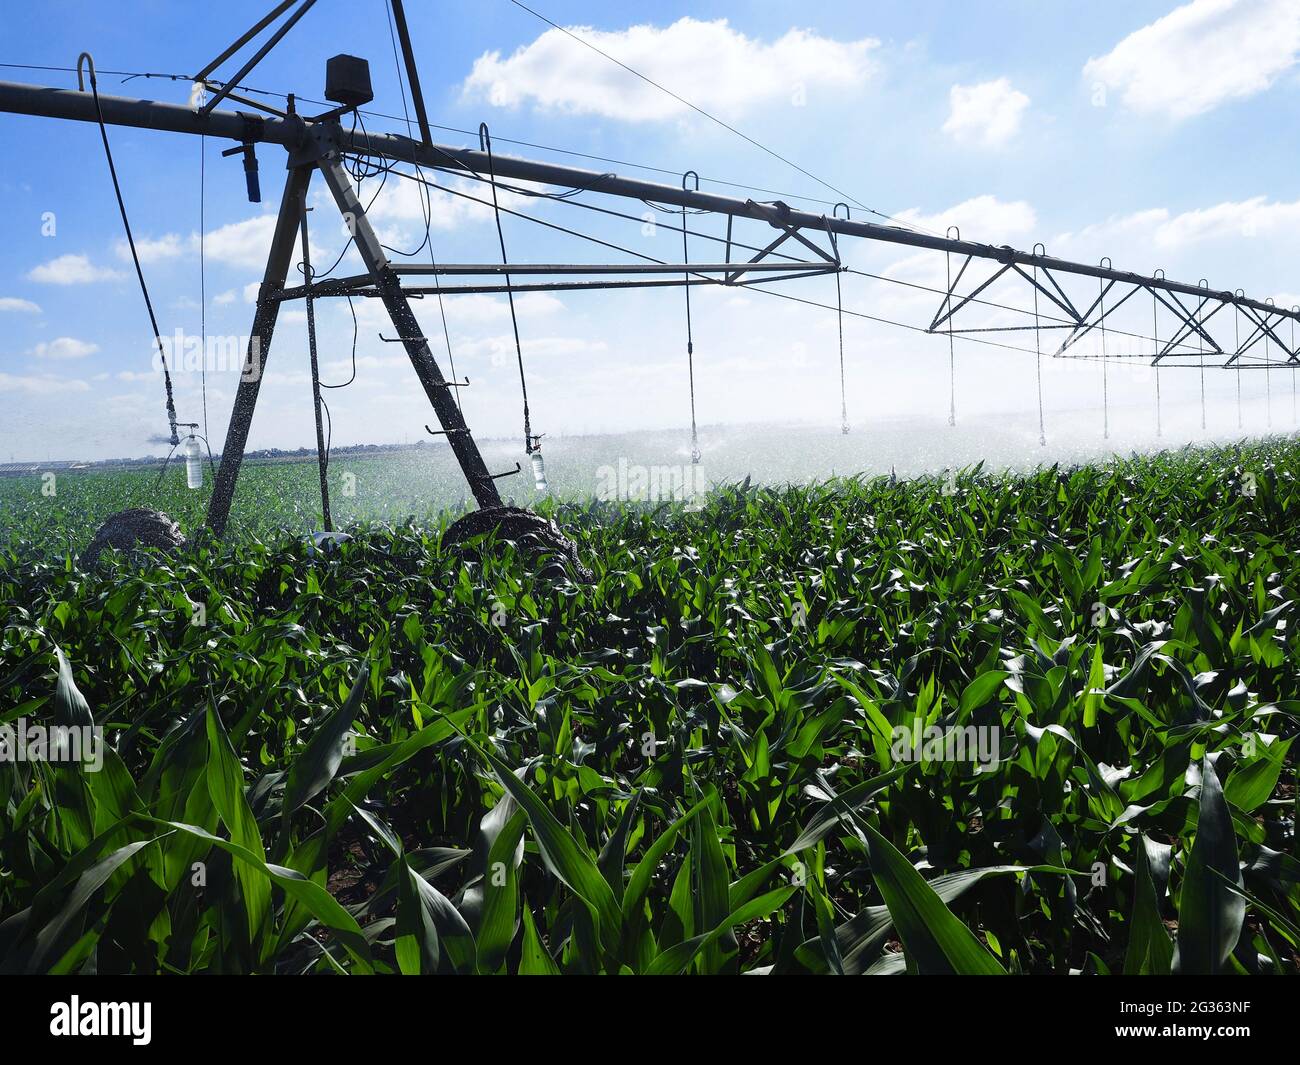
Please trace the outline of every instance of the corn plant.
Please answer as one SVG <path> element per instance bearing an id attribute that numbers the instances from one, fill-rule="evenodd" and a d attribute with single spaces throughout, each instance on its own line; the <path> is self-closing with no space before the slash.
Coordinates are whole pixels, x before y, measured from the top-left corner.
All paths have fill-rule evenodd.
<path id="1" fill-rule="evenodd" d="M 373 516 L 328 554 L 279 529 L 310 510 L 312 466 L 265 467 L 240 487 L 243 524 L 223 545 L 200 539 L 171 556 L 111 557 L 87 571 L 74 558 L 97 518 L 138 498 L 141 474 L 89 474 L 47 502 L 32 479 L 0 483 L 0 736 L 0 967 L 9 972 L 610 974 L 1295 973 L 1300 945 L 1295 735 L 1300 703 L 1300 650 L 1296 622 L 1300 449 L 1277 440 L 1013 475 L 974 468 L 946 478 L 845 480 L 795 487 L 722 486 L 701 509 L 573 501 L 549 506 L 596 576 L 591 583 L 492 536 L 464 551 L 443 546 L 446 514 Z M 65 747 L 21 758 L 35 728 L 100 736 L 96 758 L 70 758 Z M 178 497 L 171 508 L 192 523 L 202 508 Z"/>

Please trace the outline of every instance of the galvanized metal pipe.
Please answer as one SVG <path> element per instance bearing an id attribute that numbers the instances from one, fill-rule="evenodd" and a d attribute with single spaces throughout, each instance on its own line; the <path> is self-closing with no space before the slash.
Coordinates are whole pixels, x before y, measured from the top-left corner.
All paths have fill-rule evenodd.
<path id="1" fill-rule="evenodd" d="M 904 228 L 841 218 L 788 208 L 776 215 L 785 226 L 975 257 L 982 259 L 1137 285 L 1189 296 L 1205 297 L 1300 321 L 1300 313 L 1222 290 L 1009 248 L 931 235 Z M 773 205 L 558 164 L 493 154 L 492 165 L 496 178 L 583 189 L 600 194 L 637 199 L 771 222 Z M 111 124 L 279 144 L 291 149 L 301 146 L 307 137 L 307 123 L 299 116 L 264 118 L 219 111 L 202 114 L 183 106 L 100 95 L 105 121 Z M 440 145 L 427 146 L 401 135 L 342 131 L 341 139 L 346 151 L 455 172 L 486 173 L 490 165 L 485 151 Z M 94 102 L 89 93 L 0 81 L 0 111 L 95 122 Z"/>

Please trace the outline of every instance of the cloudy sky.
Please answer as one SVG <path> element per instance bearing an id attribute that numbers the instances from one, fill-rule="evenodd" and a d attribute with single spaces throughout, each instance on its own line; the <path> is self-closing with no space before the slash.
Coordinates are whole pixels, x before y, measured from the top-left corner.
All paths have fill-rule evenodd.
<path id="1" fill-rule="evenodd" d="M 539 0 L 531 7 L 802 168 L 802 173 L 505 0 L 407 3 L 436 139 L 465 146 L 480 121 L 489 122 L 497 150 L 677 183 L 692 168 L 708 190 L 828 212 L 841 200 L 931 231 L 958 225 L 963 237 L 1129 268 L 1300 304 L 1293 245 L 1300 232 L 1300 192 L 1295 164 L 1300 8 L 1294 0 L 916 2 Z M 162 384 L 96 130 L 90 125 L 0 114 L 0 185 L 9 219 L 0 253 L 0 460 L 147 455 L 166 428 Z M 264 203 L 247 203 L 240 162 L 193 137 L 116 128 L 109 135 L 163 334 L 228 338 L 247 334 L 284 168 L 280 149 L 259 149 Z M 681 427 L 688 419 L 683 292 L 670 291 L 528 294 L 516 301 L 535 429 L 556 434 Z M 836 425 L 840 406 L 836 313 L 755 291 L 696 289 L 692 295 L 699 419 L 704 424 L 781 420 Z M 7 12 L 0 62 L 68 67 L 87 48 L 103 71 L 195 71 L 262 14 L 270 0 L 212 5 L 56 0 Z M 850 314 L 843 325 L 849 418 L 857 426 L 903 418 L 945 424 L 950 402 L 949 340 Z M 384 0 L 321 0 L 245 84 L 320 100 L 326 57 L 344 51 L 369 58 L 376 94 L 367 128 L 401 131 L 403 109 Z M 430 419 L 427 404 L 376 303 L 358 300 L 357 380 L 329 394 L 336 443 L 414 441 Z M 505 299 L 482 295 L 446 298 L 444 312 L 469 424 L 480 434 L 520 433 L 519 381 Z M 1036 417 L 1037 377 L 1032 330 L 955 340 L 956 412 L 967 425 Z M 942 298 L 915 286 L 944 287 L 945 256 L 845 239 L 845 264 L 893 281 L 844 276 L 845 309 L 913 326 L 928 325 Z M 282 313 L 249 446 L 299 447 L 313 442 L 304 315 L 297 305 Z M 634 217 L 615 219 L 564 203 L 510 195 L 503 205 L 668 262 L 681 258 L 680 218 L 639 202 L 582 197 Z M 1292 427 L 1293 374 L 1280 372 L 1207 375 L 1208 432 L 1236 432 L 1238 384 L 1249 426 Z M 1073 434 L 1101 433 L 1102 362 L 1043 359 L 1047 424 Z M 469 200 L 433 192 L 429 246 L 441 262 L 495 262 L 501 255 L 491 213 Z M 370 177 L 361 189 L 386 244 L 426 262 L 424 204 L 411 181 Z M 505 244 L 513 261 L 598 263 L 632 257 L 505 215 Z M 1113 437 L 1138 441 L 1153 421 L 1154 376 L 1124 363 L 1106 367 Z M 323 378 L 337 384 L 351 376 L 352 316 L 345 301 L 318 310 Z M 1199 433 L 1200 372 L 1174 369 L 1160 376 L 1165 423 L 1190 437 Z M 1173 327 L 1138 296 L 1107 339 L 1107 355 L 1139 355 Z M 345 235 L 318 178 L 313 187 L 313 258 L 322 269 L 345 249 Z M 186 81 L 103 74 L 101 92 L 186 103 Z M 219 447 L 237 381 L 229 366 L 211 365 L 206 376 L 206 417 Z M 203 421 L 203 377 L 194 358 L 175 368 L 180 419 Z M 720 259 L 723 217 L 690 216 L 693 260 Z M 833 307 L 834 279 L 820 276 L 780 285 L 779 292 Z M 76 79 L 61 70 L 0 69 L 3 79 L 72 86 Z M 972 307 L 961 327 L 1033 322 L 1013 312 Z M 1031 308 L 1029 286 L 1008 283 L 985 294 L 1008 307 Z M 416 304 L 426 335 L 444 335 L 436 301 Z M 744 221 L 735 238 L 764 245 L 773 231 Z M 480 197 L 482 185 L 439 174 L 438 183 Z M 1095 285 L 1079 283 L 1070 295 L 1090 301 Z M 347 251 L 338 272 L 362 269 Z M 1101 354 L 1096 335 L 1077 354 Z"/>

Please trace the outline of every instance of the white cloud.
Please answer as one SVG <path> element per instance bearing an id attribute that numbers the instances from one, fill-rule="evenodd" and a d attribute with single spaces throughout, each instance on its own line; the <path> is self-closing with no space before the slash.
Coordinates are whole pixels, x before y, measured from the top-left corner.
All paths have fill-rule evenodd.
<path id="1" fill-rule="evenodd" d="M 86 255 L 76 254 L 66 254 L 33 268 L 27 275 L 29 280 L 37 282 L 64 285 L 80 284 L 119 279 L 123 275 L 110 268 L 94 266 Z"/>
<path id="2" fill-rule="evenodd" d="M 423 227 L 425 208 L 423 194 L 426 187 L 415 181 L 399 179 L 388 183 L 367 212 L 372 224 L 387 222 L 414 222 Z M 435 188 L 428 188 L 430 221 L 433 229 L 451 230 L 466 220 L 491 218 L 491 208 Z M 451 182 L 458 190 L 483 200 L 491 195 L 488 187 L 464 180 Z M 515 201 L 527 202 L 526 198 L 503 192 L 500 201 L 503 207 L 515 208 Z"/>
<path id="3" fill-rule="evenodd" d="M 274 231 L 276 219 L 274 215 L 266 214 L 223 226 L 207 232 L 205 243 L 205 256 L 207 260 L 238 268 L 257 269 L 264 267 Z"/>
<path id="4" fill-rule="evenodd" d="M 733 116 L 762 104 L 800 101 L 817 89 L 839 92 L 865 84 L 875 68 L 869 54 L 880 44 L 874 39 L 840 42 L 795 28 L 769 44 L 732 29 L 724 19 L 706 22 L 686 17 L 664 28 L 644 24 L 610 32 L 575 26 L 570 32 L 705 109 Z M 501 53 L 493 50 L 477 59 L 462 87 L 464 97 L 511 109 L 530 100 L 539 110 L 581 114 L 591 113 L 629 121 L 655 121 L 689 116 L 691 109 L 558 30 L 550 29 L 503 60 Z"/>
<path id="5" fill-rule="evenodd" d="M 1237 240 L 1261 238 L 1291 242 L 1300 237 L 1300 202 L 1270 202 L 1260 195 L 1244 201 L 1231 201 L 1175 214 L 1164 208 L 1154 208 L 1112 218 L 1102 223 L 1057 238 L 1056 242 L 1062 249 L 1099 246 L 1104 241 L 1153 246 L 1173 252 L 1204 242 L 1216 240 Z"/>
<path id="6" fill-rule="evenodd" d="M 1157 229 L 1155 242 L 1165 247 L 1179 247 L 1211 239 L 1269 237 L 1280 238 L 1300 236 L 1300 202 L 1267 202 L 1263 195 L 1239 202 L 1227 202 L 1208 208 L 1189 211 L 1170 218 Z"/>
<path id="7" fill-rule="evenodd" d="M 448 319 L 453 326 L 478 325 L 497 322 L 509 317 L 509 305 L 506 297 L 487 294 L 469 294 L 458 296 L 448 296 L 443 299 Z M 564 309 L 563 301 L 551 294 L 533 292 L 516 296 L 514 303 L 517 315 L 522 318 L 553 314 Z"/>
<path id="8" fill-rule="evenodd" d="M 90 386 L 82 380 L 64 378 L 54 375 L 11 375 L 0 371 L 0 393 L 18 392 L 36 395 L 45 395 L 63 392 L 87 392 Z"/>
<path id="9" fill-rule="evenodd" d="M 1032 235 L 1037 227 L 1037 218 L 1033 207 L 1025 201 L 1001 201 L 996 196 L 985 194 L 962 202 L 937 213 L 927 215 L 916 209 L 904 210 L 896 216 L 899 220 L 933 232 L 944 233 L 952 226 L 957 226 L 963 239 L 1002 243 Z"/>
<path id="10" fill-rule="evenodd" d="M 0 312 L 40 313 L 41 309 L 36 303 L 25 299 L 14 297 L 0 297 Z"/>
<path id="11" fill-rule="evenodd" d="M 142 265 L 179 257 L 185 250 L 185 245 L 178 234 L 170 233 L 155 239 L 136 239 L 135 244 L 137 253 Z M 124 261 L 130 262 L 130 247 L 124 238 L 115 244 L 115 251 L 118 257 Z"/>
<path id="12" fill-rule="evenodd" d="M 1300 52 L 1300 5 L 1293 0 L 1194 0 L 1124 38 L 1110 53 L 1087 62 L 1082 75 L 1091 82 L 1121 92 L 1123 103 L 1134 110 L 1183 119 L 1208 111 L 1226 101 L 1252 96 L 1270 87 L 1278 77 L 1294 65 Z"/>
<path id="13" fill-rule="evenodd" d="M 57 359 L 62 360 L 83 358 L 96 352 L 100 349 L 96 344 L 65 336 L 48 342 L 39 342 L 29 353 L 39 358 Z"/>
<path id="14" fill-rule="evenodd" d="M 1004 77 L 973 85 L 953 85 L 950 91 L 950 114 L 942 130 L 961 142 L 980 144 L 987 147 L 996 147 L 1004 144 L 1018 132 L 1023 116 L 1030 103 L 1030 97 L 1013 88 L 1008 79 Z"/>
<path id="15" fill-rule="evenodd" d="M 213 302 L 217 305 L 227 305 L 233 303 L 237 297 L 236 291 L 232 289 L 220 293 L 215 296 Z"/>
<path id="16" fill-rule="evenodd" d="M 524 359 L 548 359 L 561 356 L 568 357 L 602 354 L 608 352 L 608 344 L 605 340 L 565 336 L 539 336 L 530 338 L 524 345 Z M 458 345 L 455 352 L 458 357 L 472 359 L 486 356 L 491 365 L 498 367 L 515 365 L 516 356 L 513 334 L 502 334 L 497 336 L 482 337 L 472 341 Z M 530 367 L 530 381 L 536 374 L 536 364 Z"/>

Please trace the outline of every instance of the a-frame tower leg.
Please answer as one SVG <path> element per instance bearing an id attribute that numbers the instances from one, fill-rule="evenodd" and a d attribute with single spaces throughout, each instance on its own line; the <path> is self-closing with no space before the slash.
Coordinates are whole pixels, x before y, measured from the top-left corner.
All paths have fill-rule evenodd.
<path id="1" fill-rule="evenodd" d="M 488 508 L 501 506 L 499 493 L 424 336 L 400 284 L 337 156 L 330 156 L 317 162 L 367 267 L 479 507 Z M 312 170 L 314 165 L 306 164 L 289 169 L 253 322 L 245 369 L 240 380 L 208 510 L 207 525 L 218 537 L 224 533 L 270 348 Z"/>
<path id="2" fill-rule="evenodd" d="M 332 152 L 319 160 L 320 169 L 388 312 L 479 507 L 485 509 L 501 506 L 501 500 L 494 481 L 487 468 L 424 336 L 397 275 L 392 268 L 356 194 L 337 152 Z"/>
<path id="3" fill-rule="evenodd" d="M 208 507 L 207 526 L 218 538 L 224 533 L 265 368 L 280 307 L 279 293 L 284 289 L 303 207 L 313 168 L 309 165 L 290 168 L 285 184 L 263 280 L 260 286 L 247 355 L 235 399 L 213 491 Z"/>

